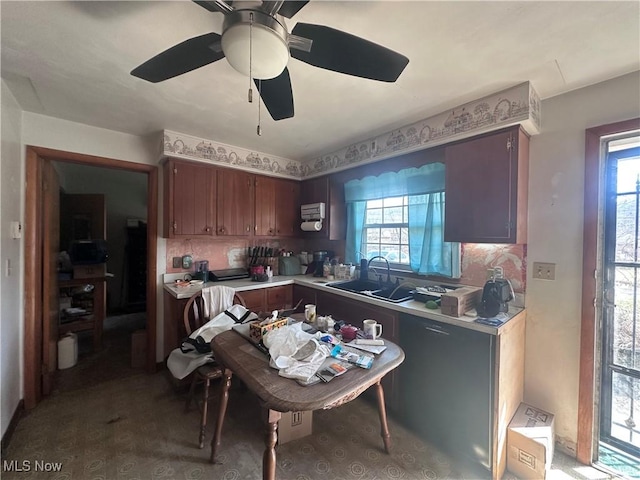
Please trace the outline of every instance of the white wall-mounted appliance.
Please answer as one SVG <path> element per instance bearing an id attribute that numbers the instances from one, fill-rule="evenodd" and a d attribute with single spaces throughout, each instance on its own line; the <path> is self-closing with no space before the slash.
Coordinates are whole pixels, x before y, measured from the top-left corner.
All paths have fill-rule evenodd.
<path id="1" fill-rule="evenodd" d="M 303 221 L 300 228 L 304 231 L 320 231 L 322 228 L 322 221 L 325 217 L 325 202 L 319 202 L 317 203 L 307 204 L 301 205 L 301 216 Z"/>

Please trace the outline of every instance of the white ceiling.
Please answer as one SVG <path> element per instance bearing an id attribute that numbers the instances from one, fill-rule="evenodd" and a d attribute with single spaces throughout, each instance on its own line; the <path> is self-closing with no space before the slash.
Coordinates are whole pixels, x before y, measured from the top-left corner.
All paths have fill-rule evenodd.
<path id="1" fill-rule="evenodd" d="M 166 129 L 296 160 L 307 160 L 529 80 L 543 99 L 640 69 L 640 2 L 591 1 L 587 2 L 381 1 L 312 1 L 287 23 L 290 31 L 297 21 L 327 25 L 373 41 L 407 56 L 411 61 L 396 83 L 376 82 L 324 70 L 290 58 L 289 63 L 296 117 L 274 122 L 262 108 L 262 137 L 256 136 L 257 103 L 247 104 L 248 81 L 223 60 L 159 84 L 152 84 L 129 75 L 131 70 L 156 54 L 188 38 L 211 32 L 221 33 L 222 13 L 211 13 L 190 1 L 158 1 L 14 2 L 1 0 L 1 75 L 24 110 L 142 136 Z"/>

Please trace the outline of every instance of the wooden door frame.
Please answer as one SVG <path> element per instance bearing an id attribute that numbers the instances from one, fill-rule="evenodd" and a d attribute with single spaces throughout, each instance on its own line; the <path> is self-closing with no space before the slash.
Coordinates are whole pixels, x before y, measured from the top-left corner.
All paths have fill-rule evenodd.
<path id="1" fill-rule="evenodd" d="M 156 370 L 157 304 L 157 248 L 158 226 L 158 167 L 154 165 L 137 163 L 40 147 L 26 146 L 26 164 L 24 237 L 24 371 L 23 375 L 24 393 L 24 403 L 26 410 L 35 407 L 42 397 L 41 373 L 42 363 L 41 326 L 40 322 L 42 314 L 41 301 L 42 288 L 41 277 L 42 265 L 40 253 L 43 239 L 40 229 L 42 212 L 39 207 L 40 192 L 38 187 L 42 173 L 41 162 L 55 161 L 122 170 L 147 174 L 147 311 L 147 348 L 146 371 L 153 374 Z"/>
<path id="2" fill-rule="evenodd" d="M 602 281 L 598 271 L 598 230 L 600 190 L 601 138 L 607 136 L 640 129 L 640 118 L 628 120 L 586 129 L 585 134 L 584 218 L 583 245 L 582 310 L 581 316 L 580 361 L 577 438 L 576 459 L 582 463 L 589 464 L 593 463 L 594 445 L 594 428 L 596 417 L 597 392 L 596 383 L 600 359 L 597 353 L 597 343 L 600 336 L 595 302 L 597 298 L 597 290 Z"/>

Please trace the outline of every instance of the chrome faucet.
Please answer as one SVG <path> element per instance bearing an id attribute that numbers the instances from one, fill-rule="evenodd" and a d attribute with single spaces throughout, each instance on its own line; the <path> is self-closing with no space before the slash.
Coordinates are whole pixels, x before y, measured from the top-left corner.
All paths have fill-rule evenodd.
<path id="1" fill-rule="evenodd" d="M 391 284 L 390 271 L 390 265 L 387 259 L 380 255 L 379 255 L 372 257 L 368 262 L 368 268 L 371 268 L 370 265 L 372 261 L 379 258 L 380 259 L 384 260 L 386 263 L 387 274 L 387 278 L 386 282 L 387 284 Z"/>

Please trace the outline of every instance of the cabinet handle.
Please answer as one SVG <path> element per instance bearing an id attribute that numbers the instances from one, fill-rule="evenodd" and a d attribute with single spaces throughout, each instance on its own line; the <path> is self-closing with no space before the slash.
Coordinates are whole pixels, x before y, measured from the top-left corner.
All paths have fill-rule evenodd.
<path id="1" fill-rule="evenodd" d="M 225 232 L 225 228 L 224 227 L 220 227 L 219 229 L 219 233 L 223 233 Z"/>
<path id="2" fill-rule="evenodd" d="M 175 232 L 177 229 L 177 222 L 174 221 L 173 224 L 173 228 Z"/>
<path id="3" fill-rule="evenodd" d="M 424 329 L 437 334 L 449 336 L 450 334 L 451 333 L 441 330 L 431 327 L 427 326 L 423 326 Z"/>
<path id="4" fill-rule="evenodd" d="M 247 232 L 251 231 L 250 230 L 250 225 L 248 225 L 246 229 Z"/>
<path id="5" fill-rule="evenodd" d="M 206 227 L 205 230 L 206 232 L 210 232 L 211 230 L 211 228 L 210 227 Z"/>

